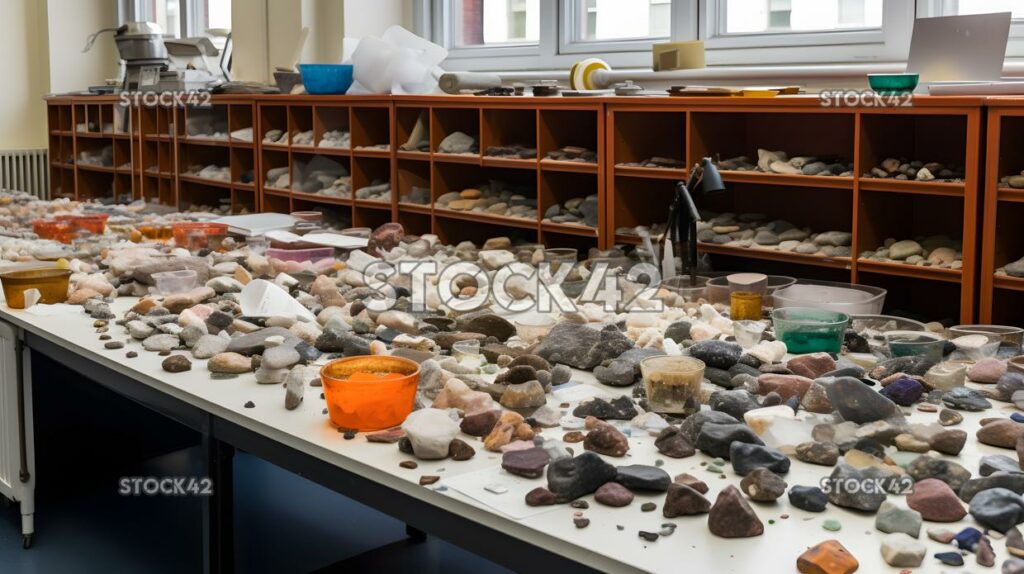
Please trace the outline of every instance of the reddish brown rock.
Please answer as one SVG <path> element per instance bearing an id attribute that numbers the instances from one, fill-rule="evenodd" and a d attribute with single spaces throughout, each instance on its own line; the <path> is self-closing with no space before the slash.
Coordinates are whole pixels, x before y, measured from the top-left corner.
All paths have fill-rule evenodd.
<path id="1" fill-rule="evenodd" d="M 595 501 L 604 505 L 612 507 L 623 507 L 628 505 L 633 501 L 634 497 L 633 493 L 628 489 L 622 485 L 616 482 L 608 482 L 601 486 L 595 493 Z"/>
<path id="2" fill-rule="evenodd" d="M 612 425 L 605 423 L 601 423 L 587 433 L 584 439 L 583 444 L 584 449 L 608 456 L 617 457 L 623 457 L 629 449 L 628 439 Z"/>
<path id="3" fill-rule="evenodd" d="M 526 494 L 525 499 L 526 504 L 532 507 L 554 505 L 556 501 L 555 495 L 546 488 L 542 487 L 537 487 Z"/>
<path id="4" fill-rule="evenodd" d="M 390 251 L 399 245 L 404 237 L 404 228 L 400 223 L 390 222 L 382 225 L 374 230 L 371 234 L 368 243 L 367 252 L 372 255 L 380 257 L 385 252 Z"/>
<path id="5" fill-rule="evenodd" d="M 814 353 L 793 358 L 786 363 L 787 368 L 794 374 L 811 379 L 815 379 L 827 373 L 836 369 L 836 363 L 834 359 L 826 353 Z"/>
<path id="6" fill-rule="evenodd" d="M 758 394 L 765 395 L 771 392 L 776 392 L 781 397 L 783 401 L 795 396 L 799 398 L 803 397 L 810 387 L 813 381 L 811 379 L 797 375 L 765 374 L 758 377 L 759 388 Z"/>
<path id="7" fill-rule="evenodd" d="M 1011 449 L 1015 448 L 1019 438 L 1024 434 L 1024 424 L 1012 420 L 1007 418 L 1000 418 L 987 423 L 978 430 L 976 434 L 978 440 L 985 444 L 998 447 Z"/>
<path id="8" fill-rule="evenodd" d="M 663 513 L 664 517 L 669 518 L 708 513 L 711 507 L 710 502 L 699 492 L 695 489 L 685 485 L 674 483 L 669 486 L 663 508 Z"/>
<path id="9" fill-rule="evenodd" d="M 939 479 L 928 478 L 915 482 L 913 492 L 906 497 L 907 506 L 921 514 L 923 520 L 935 522 L 955 522 L 961 520 L 967 513 L 961 501 L 949 485 Z"/>
<path id="10" fill-rule="evenodd" d="M 703 481 L 692 475 L 687 473 L 683 473 L 674 477 L 673 482 L 681 485 L 688 486 L 696 490 L 702 494 L 706 494 L 709 489 L 708 485 Z"/>
<path id="11" fill-rule="evenodd" d="M 708 526 L 710 531 L 717 536 L 725 538 L 742 538 L 758 536 L 763 534 L 764 528 L 763 524 L 739 490 L 734 485 L 729 485 L 720 492 L 714 504 L 709 511 Z"/>

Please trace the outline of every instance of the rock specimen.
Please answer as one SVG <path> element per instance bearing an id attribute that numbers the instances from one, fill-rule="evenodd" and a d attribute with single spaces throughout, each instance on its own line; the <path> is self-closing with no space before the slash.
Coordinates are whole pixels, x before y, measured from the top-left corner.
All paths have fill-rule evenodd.
<path id="1" fill-rule="evenodd" d="M 634 343 L 613 326 L 608 326 L 599 331 L 584 325 L 566 322 L 557 324 L 534 352 L 552 363 L 560 363 L 576 368 L 589 370 L 606 360 L 616 358 L 626 351 L 633 347 Z"/>
<path id="2" fill-rule="evenodd" d="M 720 492 L 714 504 L 709 510 L 708 527 L 713 534 L 725 538 L 742 538 L 763 535 L 764 527 L 759 518 L 735 486 L 729 485 Z"/>
<path id="3" fill-rule="evenodd" d="M 707 513 L 711 509 L 711 504 L 700 492 L 689 486 L 674 483 L 669 486 L 663 508 L 663 514 L 665 518 L 674 518 L 676 517 Z"/>
<path id="4" fill-rule="evenodd" d="M 450 443 L 459 432 L 459 425 L 449 416 L 448 412 L 438 409 L 428 408 L 411 413 L 402 425 L 402 429 L 405 431 L 412 446 L 413 452 L 418 458 L 426 460 L 442 459 L 447 457 Z"/>
<path id="5" fill-rule="evenodd" d="M 837 540 L 828 540 L 810 548 L 797 558 L 797 570 L 803 574 L 851 574 L 859 569 L 859 563 L 853 555 Z"/>
<path id="6" fill-rule="evenodd" d="M 575 457 L 559 460 L 549 464 L 547 472 L 548 490 L 553 493 L 558 503 L 566 503 L 594 492 L 604 484 L 613 481 L 617 473 L 615 467 L 605 462 L 595 453 L 585 452 Z"/>

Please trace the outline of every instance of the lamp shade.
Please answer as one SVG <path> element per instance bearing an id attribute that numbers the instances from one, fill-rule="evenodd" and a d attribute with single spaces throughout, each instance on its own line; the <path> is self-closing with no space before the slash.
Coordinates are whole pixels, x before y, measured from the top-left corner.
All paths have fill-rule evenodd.
<path id="1" fill-rule="evenodd" d="M 726 187 L 717 168 L 714 164 L 711 158 L 704 158 L 701 163 L 703 174 L 701 185 L 701 190 L 705 193 L 715 193 L 725 191 Z"/>

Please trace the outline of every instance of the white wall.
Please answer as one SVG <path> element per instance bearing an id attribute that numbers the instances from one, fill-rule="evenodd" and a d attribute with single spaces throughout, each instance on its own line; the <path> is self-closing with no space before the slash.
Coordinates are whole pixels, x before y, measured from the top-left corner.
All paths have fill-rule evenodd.
<path id="1" fill-rule="evenodd" d="M 117 0 L 47 0 L 50 72 L 50 91 L 58 93 L 85 89 L 90 86 L 100 85 L 108 78 L 116 78 L 118 70 L 118 53 L 111 33 L 102 34 L 88 53 L 81 53 L 88 35 L 100 29 L 118 26 Z"/>
<path id="2" fill-rule="evenodd" d="M 0 0 L 0 49 L 5 58 L 3 69 L 7 80 L 0 92 L 0 150 L 13 149 L 39 148 L 47 146 L 45 106 L 41 98 L 48 88 L 48 62 L 46 56 L 46 3 L 33 0 Z"/>

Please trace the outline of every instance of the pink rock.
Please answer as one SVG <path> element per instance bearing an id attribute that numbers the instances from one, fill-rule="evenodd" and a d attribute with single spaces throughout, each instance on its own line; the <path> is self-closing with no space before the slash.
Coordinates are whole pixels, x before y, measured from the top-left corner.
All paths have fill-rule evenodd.
<path id="1" fill-rule="evenodd" d="M 968 378 L 974 382 L 979 383 L 997 383 L 1001 376 L 1007 372 L 1007 365 L 1005 361 L 993 358 L 987 358 L 978 361 L 968 372 Z"/>
<path id="2" fill-rule="evenodd" d="M 913 492 L 907 495 L 906 500 L 908 506 L 912 509 L 920 512 L 924 520 L 936 522 L 956 522 L 963 518 L 967 513 L 961 501 L 949 485 L 939 479 L 930 478 L 917 481 L 914 485 Z"/>
<path id="3" fill-rule="evenodd" d="M 759 394 L 764 395 L 774 391 L 780 395 L 783 401 L 787 400 L 794 396 L 802 398 L 808 390 L 813 382 L 810 378 L 797 375 L 763 374 L 758 378 L 759 388 Z"/>
<path id="4" fill-rule="evenodd" d="M 500 450 L 502 453 L 506 452 L 524 450 L 535 448 L 536 444 L 532 441 L 518 440 L 520 441 L 514 441 L 501 447 Z"/>

